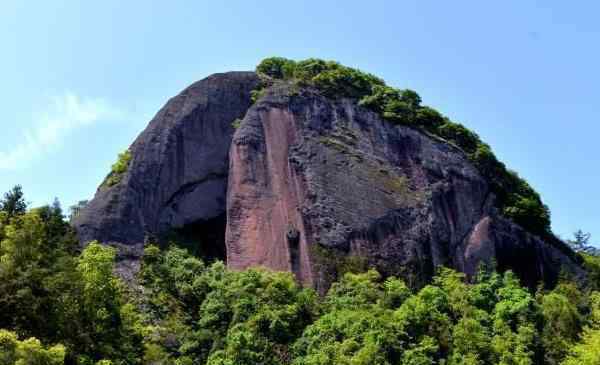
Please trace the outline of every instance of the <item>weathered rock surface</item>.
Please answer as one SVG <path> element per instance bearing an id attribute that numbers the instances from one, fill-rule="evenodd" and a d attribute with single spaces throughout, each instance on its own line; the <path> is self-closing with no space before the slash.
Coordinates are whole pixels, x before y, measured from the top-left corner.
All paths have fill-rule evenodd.
<path id="1" fill-rule="evenodd" d="M 253 72 L 232 72 L 211 76 L 192 85 L 168 102 L 153 119 L 147 128 L 130 147 L 132 158 L 129 168 L 117 185 L 110 187 L 104 185 L 100 186 L 94 198 L 75 220 L 74 225 L 83 243 L 94 240 L 112 244 L 120 247 L 121 267 L 126 275 L 131 270 L 127 268 L 128 264 L 136 265 L 145 239 L 163 234 L 174 228 L 181 228 L 191 224 L 200 224 L 204 221 L 220 224 L 216 219 L 224 216 L 228 169 L 228 152 L 234 129 L 231 124 L 235 119 L 243 117 L 250 104 L 250 92 L 257 86 L 258 78 Z"/>
<path id="2" fill-rule="evenodd" d="M 132 160 L 120 183 L 112 187 L 100 186 L 95 197 L 74 222 L 82 243 L 96 240 L 120 247 L 121 274 L 129 278 L 136 269 L 144 242 L 177 229 L 195 235 L 196 243 L 211 257 L 226 257 L 230 268 L 239 269 L 260 265 L 277 270 L 292 271 L 299 280 L 322 291 L 341 273 L 349 269 L 375 267 L 386 275 L 400 275 L 418 285 L 433 275 L 436 266 L 446 265 L 473 275 L 480 262 L 495 261 L 500 269 L 514 269 L 527 285 L 536 285 L 540 279 L 552 284 L 562 268 L 583 278 L 583 271 L 573 253 L 556 243 L 545 242 L 498 215 L 487 183 L 459 149 L 437 138 L 406 127 L 391 125 L 349 99 L 331 100 L 312 91 L 281 85 L 272 88 L 254 105 L 250 106 L 250 93 L 259 83 L 258 77 L 249 71 L 214 75 L 194 84 L 169 101 L 131 146 Z M 236 131 L 231 123 L 238 118 L 244 118 Z"/>
<path id="3" fill-rule="evenodd" d="M 228 265 L 236 270 L 258 265 L 280 270 L 292 270 L 302 282 L 324 290 L 338 273 L 353 266 L 376 267 L 386 275 L 401 275 L 419 284 L 432 275 L 437 265 L 448 265 L 470 274 L 475 273 L 480 262 L 495 260 L 501 269 L 512 268 L 531 286 L 541 280 L 554 281 L 562 267 L 582 276 L 579 266 L 569 254 L 525 232 L 496 213 L 487 183 L 459 149 L 406 127 L 392 125 L 350 100 L 333 101 L 308 91 L 287 90 L 283 87 L 268 94 L 249 110 L 234 138 L 230 154 L 229 186 L 227 199 L 228 221 L 226 238 Z"/>

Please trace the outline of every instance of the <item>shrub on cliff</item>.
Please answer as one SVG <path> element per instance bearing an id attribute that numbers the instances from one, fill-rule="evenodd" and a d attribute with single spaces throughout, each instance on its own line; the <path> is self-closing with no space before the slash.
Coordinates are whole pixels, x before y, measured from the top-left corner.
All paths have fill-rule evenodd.
<path id="1" fill-rule="evenodd" d="M 296 64 L 294 61 L 285 58 L 279 57 L 272 57 L 264 60 L 257 66 L 256 71 L 261 74 L 263 74 L 276 79 L 285 79 L 293 77 L 294 71 Z"/>
<path id="2" fill-rule="evenodd" d="M 361 98 L 371 94 L 372 90 L 375 85 L 384 85 L 383 81 L 372 75 L 363 72 L 353 68 L 347 67 L 333 61 L 325 61 L 317 59 L 309 59 L 299 62 L 279 57 L 274 57 L 263 60 L 256 68 L 257 73 L 278 80 L 292 80 L 304 86 L 311 86 L 317 88 L 326 95 L 330 97 L 340 97 Z"/>
<path id="3" fill-rule="evenodd" d="M 468 154 L 475 153 L 478 147 L 481 143 L 479 136 L 459 123 L 454 123 L 446 120 L 437 130 L 437 134 L 441 137 L 455 144 Z"/>
<path id="4" fill-rule="evenodd" d="M 132 157 L 130 151 L 126 150 L 118 155 L 118 160 L 112 165 L 110 174 L 106 179 L 105 184 L 110 187 L 115 185 L 119 183 L 123 175 L 127 170 Z"/>

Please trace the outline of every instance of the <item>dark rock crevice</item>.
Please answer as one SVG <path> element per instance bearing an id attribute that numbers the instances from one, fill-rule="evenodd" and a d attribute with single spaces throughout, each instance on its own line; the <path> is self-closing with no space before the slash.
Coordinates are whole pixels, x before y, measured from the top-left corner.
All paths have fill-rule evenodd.
<path id="1" fill-rule="evenodd" d="M 173 244 L 177 246 L 185 248 L 195 256 L 201 258 L 206 262 L 212 262 L 217 260 L 226 262 L 226 256 L 225 235 L 227 222 L 225 212 L 216 217 L 204 220 L 199 220 L 179 228 L 174 228 L 162 235 L 159 239 L 162 246 Z"/>

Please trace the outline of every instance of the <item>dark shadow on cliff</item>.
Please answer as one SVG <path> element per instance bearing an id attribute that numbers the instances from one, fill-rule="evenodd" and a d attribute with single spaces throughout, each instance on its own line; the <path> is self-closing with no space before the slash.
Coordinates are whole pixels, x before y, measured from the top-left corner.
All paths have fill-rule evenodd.
<path id="1" fill-rule="evenodd" d="M 186 249 L 193 255 L 202 259 L 206 262 L 213 262 L 218 260 L 226 262 L 226 248 L 225 244 L 226 218 L 226 214 L 224 213 L 214 218 L 206 220 L 200 220 L 180 228 L 175 228 L 160 238 L 160 244 L 163 248 L 172 244 Z"/>

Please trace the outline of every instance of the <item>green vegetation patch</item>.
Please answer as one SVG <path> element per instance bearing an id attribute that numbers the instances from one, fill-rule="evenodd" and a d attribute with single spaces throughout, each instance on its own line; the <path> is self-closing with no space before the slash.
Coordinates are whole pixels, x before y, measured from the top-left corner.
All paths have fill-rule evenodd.
<path id="1" fill-rule="evenodd" d="M 299 86 L 310 87 L 331 98 L 349 98 L 356 99 L 360 105 L 371 110 L 380 115 L 383 119 L 395 124 L 408 126 L 441 138 L 463 150 L 470 160 L 487 180 L 496 197 L 497 206 L 503 214 L 530 232 L 546 238 L 554 238 L 550 226 L 550 211 L 542 201 L 540 195 L 522 178 L 515 172 L 510 170 L 496 158 L 490 147 L 480 139 L 478 135 L 458 123 L 453 122 L 431 107 L 422 105 L 420 96 L 413 90 L 400 90 L 387 85 L 383 80 L 371 74 L 330 61 L 311 59 L 296 61 L 278 57 L 264 59 L 255 69 L 264 81 L 263 88 L 279 81 L 287 81 Z M 254 102 L 264 93 L 264 89 L 258 89 L 253 94 Z M 341 151 L 342 147 L 331 141 L 324 142 Z"/>
<path id="2" fill-rule="evenodd" d="M 403 280 L 394 277 L 384 278 L 375 270 L 366 271 L 364 263 L 351 264 L 322 298 L 309 289 L 302 289 L 289 274 L 252 269 L 239 272 L 228 271 L 221 263 L 207 265 L 177 247 L 162 251 L 151 245 L 146 250 L 141 275 L 148 294 L 144 322 L 153 324 L 147 328 L 145 360 L 161 360 L 165 363 L 236 364 L 308 365 L 365 364 L 588 364 L 583 359 L 599 360 L 600 355 L 594 346 L 599 338 L 600 298 L 597 293 L 586 294 L 570 282 L 562 282 L 552 291 L 543 290 L 533 293 L 524 288 L 512 272 L 501 274 L 483 268 L 471 284 L 463 274 L 441 268 L 432 282 L 417 290 L 411 289 Z M 330 261 L 334 252 L 320 252 Z"/>
<path id="3" fill-rule="evenodd" d="M 118 155 L 118 160 L 112 165 L 111 170 L 105 181 L 103 185 L 111 187 L 119 183 L 127 170 L 129 166 L 132 156 L 130 151 L 126 150 Z"/>
<path id="4" fill-rule="evenodd" d="M 60 365 L 64 364 L 65 352 L 65 347 L 62 345 L 57 345 L 47 348 L 36 338 L 30 338 L 26 340 L 20 341 L 15 333 L 5 330 L 0 329 L 0 363 L 9 365 L 16 364 L 33 364 Z"/>
<path id="5" fill-rule="evenodd" d="M 15 187 L 0 203 L 0 365 L 137 365 L 154 364 L 177 365 L 339 365 L 407 365 L 411 364 L 484 365 L 509 364 L 600 365 L 600 293 L 591 287 L 584 290 L 563 278 L 552 291 L 541 287 L 535 293 L 522 286 L 512 272 L 500 273 L 483 268 L 472 280 L 453 270 L 440 268 L 433 280 L 416 288 L 397 277 L 385 278 L 374 270 L 368 270 L 365 258 L 343 255 L 338 251 L 316 247 L 320 259 L 337 269 L 337 279 L 322 297 L 309 288 L 303 288 L 290 273 L 274 272 L 262 269 L 228 270 L 223 262 L 208 263 L 174 245 L 163 250 L 153 245 L 146 246 L 136 284 L 127 287 L 114 273 L 117 250 L 93 241 L 82 251 L 58 204 L 28 210 L 21 190 Z M 590 257 L 589 265 L 599 267 L 596 259 Z"/>
<path id="6" fill-rule="evenodd" d="M 239 129 L 241 127 L 242 119 L 238 118 L 237 118 L 231 123 L 233 124 L 231 124 L 234 129 Z"/>
<path id="7" fill-rule="evenodd" d="M 251 91 L 251 99 L 252 103 L 256 103 L 257 100 L 261 98 L 265 95 L 266 89 L 263 87 L 261 87 Z"/>
<path id="8" fill-rule="evenodd" d="M 588 278 L 590 286 L 596 290 L 600 290 L 600 256 L 588 254 L 588 253 L 581 252 L 579 253 L 582 257 L 584 261 L 584 266 L 588 274 Z"/>

